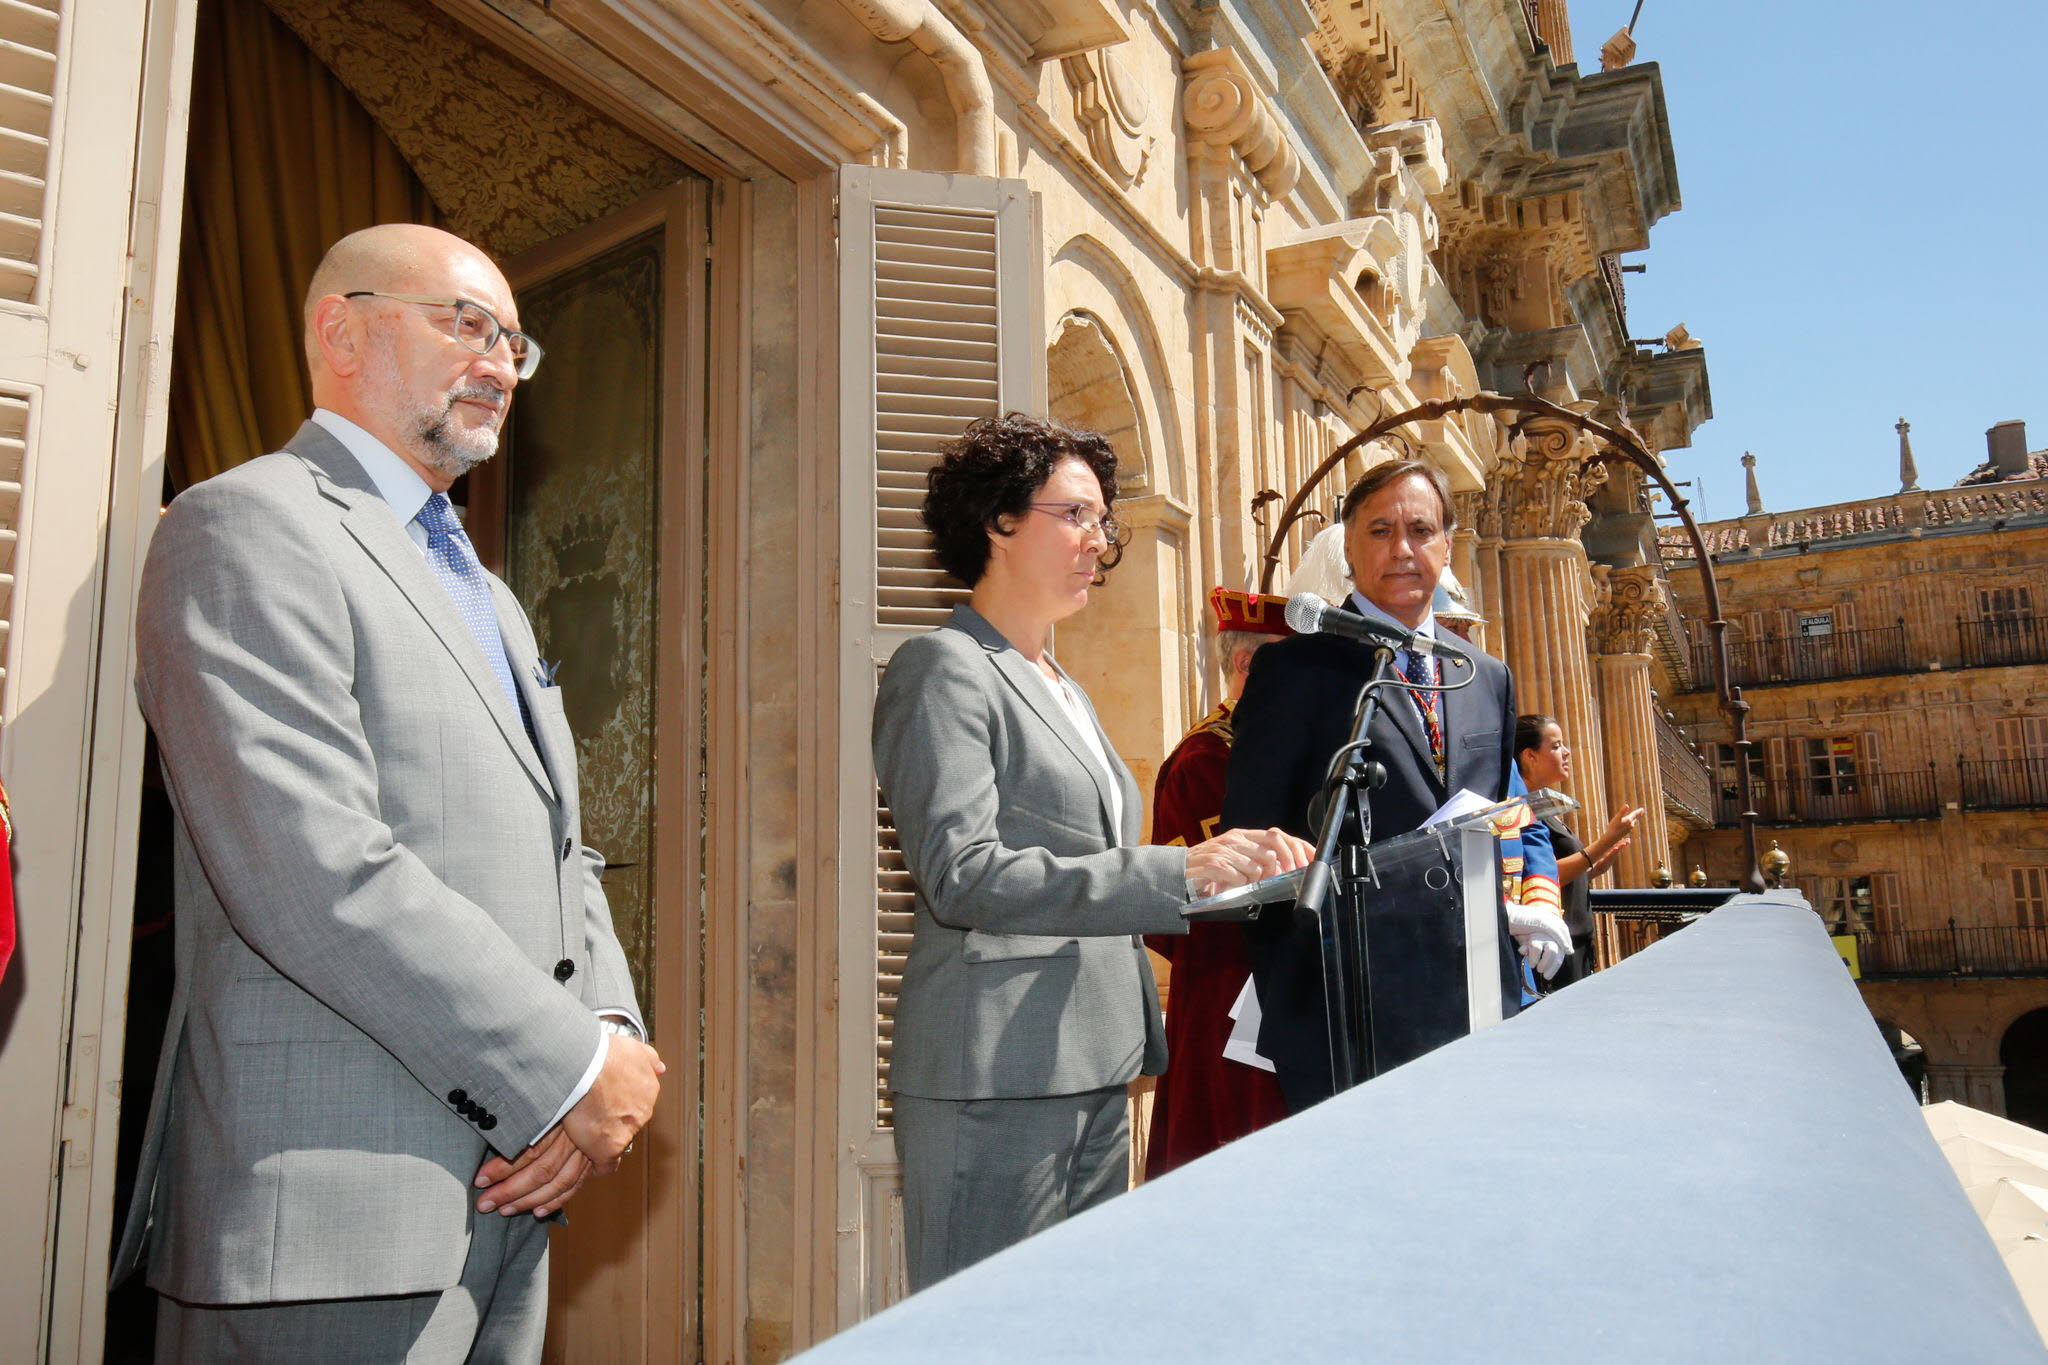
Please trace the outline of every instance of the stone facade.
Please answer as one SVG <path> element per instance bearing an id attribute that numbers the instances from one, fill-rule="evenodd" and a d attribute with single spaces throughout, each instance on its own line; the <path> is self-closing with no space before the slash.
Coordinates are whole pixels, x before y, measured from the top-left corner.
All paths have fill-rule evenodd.
<path id="1" fill-rule="evenodd" d="M 1380 416 L 1484 391 L 1532 393 L 1634 431 L 1652 452 L 1683 446 L 1710 410 L 1704 353 L 1676 329 L 1662 346 L 1631 342 L 1619 264 L 1680 201 L 1668 119 L 1655 65 L 1580 70 L 1563 0 L 441 0 L 353 6 L 266 0 L 404 153 L 448 224 L 512 252 L 515 280 L 551 280 L 610 245 L 660 233 L 664 253 L 659 617 L 634 636 L 654 642 L 653 801 L 641 925 L 671 1089 L 637 1166 L 586 1196 L 556 1255 L 554 1349 L 563 1359 L 777 1359 L 890 1301 L 899 1286 L 891 1143 L 881 1096 L 901 888 L 878 828 L 866 732 L 876 666 L 956 594 L 925 563 L 906 511 L 932 434 L 978 404 L 1038 407 L 1114 437 L 1135 539 L 1109 584 L 1055 642 L 1143 784 L 1221 682 L 1203 644 L 1202 594 L 1255 580 L 1276 508 L 1344 441 Z M 1701 820 L 1669 796 L 1675 749 L 1659 713 L 1692 677 L 1640 475 L 1586 464 L 1596 451 L 1571 423 L 1459 413 L 1407 426 L 1327 472 L 1309 503 L 1323 517 L 1368 462 L 1413 453 L 1445 469 L 1461 514 L 1454 561 L 1532 706 L 1559 714 L 1572 733 L 1585 833 L 1626 800 L 1654 811 L 1620 875 L 1644 881 Z M 141 742 L 119 691 L 35 752 L 86 756 L 110 812 L 44 877 L 60 916 L 23 934 L 39 961 L 70 960 L 119 1028 Z M 75 450 L 35 470 L 46 505 L 64 478 L 153 495 L 175 298 L 138 266 L 94 301 L 141 336 L 115 386 L 73 406 L 121 414 L 121 443 L 97 466 Z M 139 146 L 135 199 L 156 207 L 135 261 L 176 260 L 186 52 L 199 0 L 159 0 L 146 61 L 136 15 L 128 64 L 133 125 L 68 149 Z M 56 1355 L 91 1357 L 116 1143 L 105 1114 L 96 1144 L 67 1127 L 68 1159 L 95 1175 L 65 1185 L 53 1277 L 76 1310 Z M 874 224 L 893 212 L 942 215 L 944 230 L 896 239 L 912 303 L 969 295 L 995 320 L 987 360 L 937 326 L 907 329 L 922 359 L 892 370 L 877 324 L 884 251 Z M 67 994 L 30 996 L 40 1050 L 31 1084 L 19 1043 L 0 1053 L 9 1094 L 64 1096 L 121 1080 Z M 119 688 L 131 627 L 119 610 L 81 630 L 47 574 L 24 577 L 15 650 L 64 625 Z M 9 737 L 7 781 L 27 830 L 77 777 Z M 14 1206 L 55 1209 L 54 1128 L 8 1160 Z M 530 117 L 460 118 L 471 71 L 504 67 Z M 523 137 L 519 178 L 477 176 L 479 128 L 513 123 Z M 470 507 L 484 551 L 520 541 L 484 479 Z M 138 513 L 113 558 L 128 573 L 149 532 Z M 0 1281 L 33 1296 L 44 1275 L 9 1268 Z M 19 544 L 29 565 L 59 550 L 54 537 Z M 73 343 L 63 370 L 116 348 Z M 1319 523 L 1290 529 L 1282 572 Z M 10 723 L 38 698 L 0 692 Z M 522 209 L 545 174 L 546 214 Z M 29 1302 L 22 1323 L 62 1316 Z"/>
<path id="2" fill-rule="evenodd" d="M 2048 609 L 2048 479 L 2021 477 L 1921 492 L 1902 428 L 1902 485 L 1898 494 L 1778 514 L 1761 511 L 1704 527 L 1720 583 L 1734 675 L 1748 703 L 1761 847 L 1776 843 L 1791 858 L 1790 877 L 1840 933 L 1857 936 L 1864 996 L 1874 1016 L 1924 1049 L 1926 1096 L 2006 1111 L 2001 1045 L 2014 1021 L 2048 1003 Z M 1731 884 L 1740 873 L 1732 753 L 1716 750 L 1722 826 L 1685 842 L 1684 867 L 1703 866 L 1714 884 Z M 1728 738 L 1710 693 L 1695 690 L 1670 699 L 1683 730 L 1713 750 Z M 1682 564 L 1670 576 L 1698 647 L 1705 638 L 1701 597 Z M 2026 1059 L 2048 1082 L 2048 1058 Z"/>

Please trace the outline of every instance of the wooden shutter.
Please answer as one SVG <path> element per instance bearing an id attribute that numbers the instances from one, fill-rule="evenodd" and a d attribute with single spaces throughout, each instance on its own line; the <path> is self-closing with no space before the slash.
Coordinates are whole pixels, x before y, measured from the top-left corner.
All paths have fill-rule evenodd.
<path id="1" fill-rule="evenodd" d="M 843 1246 L 842 1317 L 850 1321 L 900 1296 L 900 1208 L 887 1093 L 895 995 L 911 940 L 913 888 L 874 775 L 869 740 L 872 703 L 879 674 L 902 641 L 939 625 L 967 591 L 937 569 L 919 515 L 927 475 L 944 443 L 976 418 L 1012 409 L 1042 411 L 1045 389 L 1040 247 L 1035 202 L 1022 181 L 854 166 L 841 168 L 839 202 L 843 696 L 841 777 L 841 1032 L 842 1226 L 861 1230 Z"/>
<path id="2" fill-rule="evenodd" d="M 8 1025 L 0 1033 L 0 1093 L 9 1097 L 13 1121 L 0 1126 L 0 1166 L 16 1221 L 32 1231 L 0 1249 L 0 1278 L 16 1290 L 0 1299 L 0 1360 L 99 1358 L 114 1188 L 126 966 L 131 941 L 143 729 L 131 694 L 136 576 L 159 503 L 193 6 L 137 0 L 0 0 L 0 624 L 0 757 L 14 813 L 23 952 L 9 971 Z"/>
<path id="3" fill-rule="evenodd" d="M 2015 922 L 2023 927 L 2036 928 L 2048 928 L 2048 867 L 2036 866 L 2018 866 L 2010 869 L 2013 908 Z"/>
<path id="4" fill-rule="evenodd" d="M 30 327 L 37 323 L 45 252 L 44 213 L 50 157 L 60 18 L 53 5 L 0 0 L 0 300 L 31 309 Z M 34 386 L 0 381 L 0 717 L 12 718 L 13 624 L 16 618 L 16 557 L 22 523 Z"/>

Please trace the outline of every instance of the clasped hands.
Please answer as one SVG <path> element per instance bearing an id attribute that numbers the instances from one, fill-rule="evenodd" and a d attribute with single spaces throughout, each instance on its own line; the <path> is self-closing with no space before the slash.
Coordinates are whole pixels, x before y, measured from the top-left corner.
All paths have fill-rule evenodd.
<path id="1" fill-rule="evenodd" d="M 1314 857 L 1314 848 L 1306 841 L 1277 828 L 1263 830 L 1233 829 L 1190 847 L 1185 874 L 1189 886 L 1197 895 L 1207 895 L 1289 872 L 1307 865 Z"/>
<path id="2" fill-rule="evenodd" d="M 530 1210 L 536 1218 L 546 1218 L 574 1196 L 591 1175 L 610 1175 L 618 1170 L 621 1158 L 651 1116 L 665 1066 L 653 1048 L 623 1034 L 607 1034 L 607 1055 L 592 1085 L 555 1126 L 511 1161 L 493 1154 L 478 1170 L 474 1183 L 479 1190 L 477 1211 L 508 1216 Z"/>

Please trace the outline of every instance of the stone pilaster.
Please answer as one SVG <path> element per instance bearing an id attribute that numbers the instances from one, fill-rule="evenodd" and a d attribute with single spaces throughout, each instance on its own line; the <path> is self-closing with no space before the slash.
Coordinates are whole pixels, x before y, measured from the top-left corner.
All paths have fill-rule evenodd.
<path id="1" fill-rule="evenodd" d="M 1587 645 L 1591 584 L 1589 565 L 1577 534 L 1590 516 L 1583 496 L 1605 478 L 1605 465 L 1587 466 L 1588 445 L 1574 426 L 1554 419 L 1539 418 L 1527 423 L 1497 475 L 1500 525 L 1505 534 L 1499 557 L 1506 659 L 1515 675 L 1519 711 L 1547 713 L 1557 718 L 1574 753 L 1574 776 L 1567 789 L 1585 808 L 1573 827 L 1587 840 L 1604 826 L 1608 810 L 1604 762 L 1605 738 L 1600 724 Z"/>
<path id="2" fill-rule="evenodd" d="M 1461 528 L 1468 528 L 1473 534 L 1473 577 L 1463 579 L 1469 590 L 1476 592 L 1478 608 L 1488 619 L 1477 637 L 1486 651 L 1505 660 L 1507 656 L 1504 588 L 1502 584 L 1500 560 L 1499 490 L 1497 481 L 1479 491 L 1453 494 Z"/>
<path id="3" fill-rule="evenodd" d="M 1480 532 L 1476 524 L 1484 497 L 1483 491 L 1454 492 L 1453 502 L 1457 523 L 1453 538 L 1450 566 L 1464 588 L 1473 607 L 1485 619 L 1472 627 L 1471 640 L 1481 649 L 1498 655 L 1500 649 L 1499 604 L 1486 582 L 1482 571 L 1480 553 Z"/>
<path id="4" fill-rule="evenodd" d="M 1605 754 L 1607 791 L 1615 809 L 1636 804 L 1645 810 L 1629 846 L 1621 851 L 1614 865 L 1616 885 L 1647 887 L 1659 861 L 1669 858 L 1669 829 L 1663 799 L 1650 649 L 1656 620 L 1666 607 L 1666 590 L 1649 566 L 1611 570 L 1606 576 L 1604 600 L 1593 616 L 1592 633 Z"/>
<path id="5" fill-rule="evenodd" d="M 1201 581 L 1243 585 L 1254 572 L 1257 549 L 1250 542 L 1249 502 L 1259 487 L 1261 444 L 1274 436 L 1260 405 L 1270 391 L 1272 338 L 1282 319 L 1265 293 L 1265 214 L 1272 200 L 1290 192 L 1301 167 L 1277 110 L 1235 49 L 1217 47 L 1186 59 L 1181 103 L 1189 170 L 1188 253 L 1199 269 L 1193 284 L 1191 325 L 1198 340 L 1189 377 L 1197 467 L 1194 505 L 1200 509 Z"/>
<path id="6" fill-rule="evenodd" d="M 1926 1067 L 1927 1102 L 1931 1104 L 1946 1100 L 1954 1100 L 1980 1110 L 2002 1116 L 2007 1112 L 2003 1077 L 2005 1068 L 2001 1065 L 1974 1065 L 1955 1063 L 1939 1063 L 1929 1060 Z"/>

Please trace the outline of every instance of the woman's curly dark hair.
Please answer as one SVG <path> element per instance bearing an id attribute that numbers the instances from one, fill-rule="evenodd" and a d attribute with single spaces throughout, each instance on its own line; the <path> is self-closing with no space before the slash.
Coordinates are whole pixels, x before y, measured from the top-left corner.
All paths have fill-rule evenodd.
<path id="1" fill-rule="evenodd" d="M 998 518 L 1021 519 L 1056 467 L 1066 459 L 1080 459 L 1099 479 L 1107 515 L 1118 497 L 1117 460 L 1105 437 L 1019 412 L 978 419 L 942 448 L 940 461 L 930 470 L 921 514 L 941 568 L 961 582 L 974 587 L 987 569 L 990 533 L 1006 534 Z M 1121 547 L 1112 540 L 1099 560 L 1097 581 L 1120 560 Z"/>

